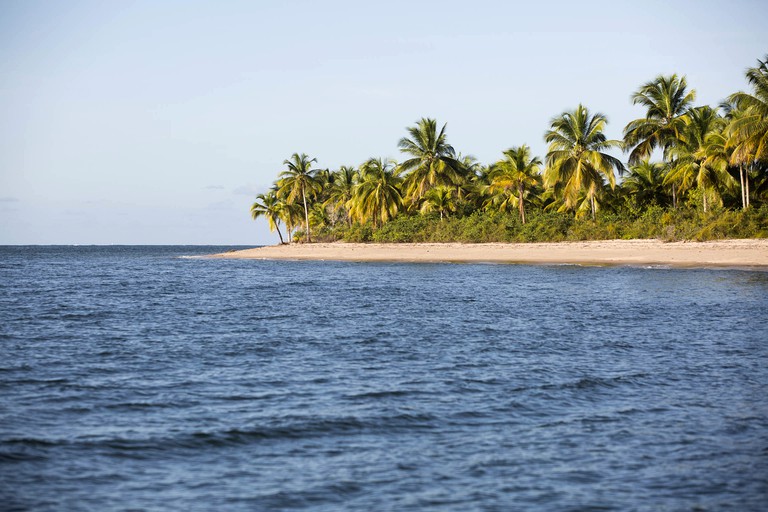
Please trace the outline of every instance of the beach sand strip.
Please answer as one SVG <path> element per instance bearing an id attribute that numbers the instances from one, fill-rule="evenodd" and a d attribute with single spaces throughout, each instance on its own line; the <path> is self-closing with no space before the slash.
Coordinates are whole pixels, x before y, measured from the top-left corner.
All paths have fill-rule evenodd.
<path id="1" fill-rule="evenodd" d="M 453 243 L 346 243 L 342 242 L 280 245 L 267 246 L 212 255 L 213 258 L 280 260 L 370 261 L 377 262 L 477 262 L 500 263 L 612 265 L 665 265 L 679 267 L 768 267 L 768 239 L 739 239 L 701 242 L 664 242 L 657 240 L 618 240 L 546 243 L 491 243 L 475 244 Z"/>

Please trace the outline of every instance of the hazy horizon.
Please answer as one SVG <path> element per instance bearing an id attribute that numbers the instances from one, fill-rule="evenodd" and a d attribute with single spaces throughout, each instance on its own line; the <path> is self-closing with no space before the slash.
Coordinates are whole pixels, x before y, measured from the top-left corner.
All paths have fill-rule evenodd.
<path id="1" fill-rule="evenodd" d="M 642 7 L 608 2 L 515 4 L 479 1 L 468 5 L 456 2 L 392 3 L 371 6 L 348 2 L 298 2 L 276 5 L 261 2 L 181 3 L 18 2 L 0 5 L 0 101 L 4 114 L 0 126 L 0 244 L 132 244 L 257 245 L 277 242 L 263 220 L 251 221 L 248 210 L 256 194 L 267 190 L 292 152 L 303 152 L 317 158 L 319 169 L 358 164 L 371 156 L 401 159 L 396 142 L 421 116 L 447 123 L 448 141 L 461 153 L 492 163 L 511 145 L 529 144 L 536 155 L 545 156 L 544 132 L 554 116 L 581 103 L 608 116 L 607 136 L 619 139 L 626 122 L 644 115 L 643 108 L 631 106 L 630 95 L 643 83 L 660 74 L 685 74 L 700 104 L 717 105 L 727 94 L 747 88 L 743 72 L 768 53 L 764 27 L 768 6 L 758 2 L 645 2 Z"/>

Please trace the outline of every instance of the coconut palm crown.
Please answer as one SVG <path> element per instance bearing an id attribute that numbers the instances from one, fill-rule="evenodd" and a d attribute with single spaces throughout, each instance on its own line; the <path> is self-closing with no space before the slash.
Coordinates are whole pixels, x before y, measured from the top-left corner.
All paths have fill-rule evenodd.
<path id="1" fill-rule="evenodd" d="M 607 117 L 600 113 L 591 114 L 587 108 L 580 104 L 574 111 L 565 112 L 551 120 L 551 129 L 545 133 L 545 141 L 549 143 L 544 176 L 545 185 L 552 188 L 563 198 L 564 209 L 574 209 L 581 192 L 585 191 L 590 204 L 593 220 L 597 209 L 596 196 L 603 187 L 605 178 L 613 189 L 616 183 L 614 168 L 620 175 L 625 171 L 624 165 L 616 158 L 603 152 L 607 150 L 621 148 L 621 142 L 607 139 L 603 132 L 607 122 Z"/>
<path id="2" fill-rule="evenodd" d="M 402 181 L 399 175 L 399 170 L 395 169 L 395 162 L 391 160 L 384 160 L 380 158 L 372 158 L 361 165 L 359 183 L 354 187 L 353 198 L 348 202 L 350 214 L 362 223 L 372 220 L 375 226 L 381 226 L 388 220 L 396 215 L 403 205 L 402 198 L 399 187 Z"/>
<path id="3" fill-rule="evenodd" d="M 251 215 L 254 220 L 261 216 L 267 217 L 270 231 L 274 231 L 276 228 L 281 244 L 285 244 L 279 225 L 280 221 L 280 217 L 282 213 L 282 204 L 278 199 L 275 191 L 272 190 L 267 193 L 257 195 L 256 200 L 252 205 L 250 210 Z"/>
<path id="4" fill-rule="evenodd" d="M 753 87 L 754 93 L 738 92 L 729 96 L 728 101 L 741 111 L 741 115 L 735 117 L 730 127 L 731 139 L 729 145 L 735 147 L 731 158 L 733 164 L 747 164 L 753 161 L 761 161 L 768 162 L 768 54 L 763 61 L 758 60 L 758 67 L 748 68 L 746 72 L 747 81 Z"/>
<path id="5" fill-rule="evenodd" d="M 542 162 L 538 157 L 532 157 L 530 147 L 526 145 L 518 147 L 512 147 L 503 153 L 505 158 L 497 162 L 494 166 L 490 176 L 490 183 L 488 190 L 492 197 L 500 199 L 500 209 L 504 209 L 508 206 L 517 206 L 523 225 L 525 221 L 524 195 L 539 182 Z"/>
<path id="6" fill-rule="evenodd" d="M 624 149 L 629 152 L 629 165 L 639 164 L 642 160 L 650 157 L 653 150 L 660 147 L 663 151 L 666 160 L 668 150 L 680 137 L 685 127 L 685 117 L 695 98 L 696 94 L 694 90 L 687 91 L 687 81 L 685 76 L 680 77 L 674 74 L 670 76 L 659 75 L 653 80 L 644 84 L 632 96 L 632 104 L 646 107 L 646 117 L 631 121 L 624 129 Z"/>
<path id="7" fill-rule="evenodd" d="M 691 110 L 681 142 L 670 150 L 675 161 L 665 179 L 666 183 L 673 182 L 678 184 L 682 190 L 694 187 L 701 193 L 703 208 L 706 213 L 711 197 L 721 203 L 721 192 L 723 188 L 733 186 L 733 180 L 727 171 L 727 158 L 713 158 L 713 146 L 723 146 L 722 132 L 725 127 L 725 119 L 714 109 L 708 106 L 702 106 Z"/>
<path id="8" fill-rule="evenodd" d="M 406 195 L 415 202 L 424 197 L 425 192 L 435 186 L 443 185 L 448 186 L 455 186 L 460 182 L 462 173 L 462 164 L 457 160 L 454 148 L 446 142 L 445 123 L 438 133 L 436 120 L 428 118 L 421 118 L 416 125 L 407 129 L 410 137 L 402 137 L 398 143 L 401 152 L 412 156 L 400 164 L 400 169 L 407 174 L 404 185 Z"/>

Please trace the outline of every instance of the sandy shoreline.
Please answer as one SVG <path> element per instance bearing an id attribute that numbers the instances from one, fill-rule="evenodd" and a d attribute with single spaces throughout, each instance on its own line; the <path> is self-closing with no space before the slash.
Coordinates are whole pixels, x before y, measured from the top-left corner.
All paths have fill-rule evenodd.
<path id="1" fill-rule="evenodd" d="M 507 263 L 611 265 L 666 265 L 680 267 L 768 267 L 768 239 L 742 239 L 701 242 L 675 242 L 667 243 L 656 240 L 619 240 L 576 242 L 507 244 L 501 243 L 482 244 L 436 243 L 423 244 L 327 243 L 299 244 L 268 246 L 225 253 L 209 256 L 215 258 L 240 259 L 357 261 L 400 262 L 484 262 Z"/>

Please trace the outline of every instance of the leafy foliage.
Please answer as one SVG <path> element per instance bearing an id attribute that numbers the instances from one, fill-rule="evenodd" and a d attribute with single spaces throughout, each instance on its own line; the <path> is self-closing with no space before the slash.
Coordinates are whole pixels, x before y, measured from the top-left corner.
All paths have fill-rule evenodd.
<path id="1" fill-rule="evenodd" d="M 752 91 L 734 93 L 717 107 L 694 105 L 695 91 L 688 88 L 686 77 L 660 75 L 641 86 L 631 97 L 632 104 L 645 108 L 645 115 L 626 124 L 622 141 L 607 139 L 607 117 L 582 105 L 553 117 L 543 139 L 549 144 L 544 163 L 524 144 L 507 149 L 501 159 L 487 166 L 456 151 L 448 141 L 445 124 L 439 129 L 435 119 L 421 118 L 398 143 L 404 162 L 372 157 L 358 166 L 341 166 L 337 170 L 312 168 L 318 161 L 302 153 L 293 153 L 270 191 L 257 197 L 251 208 L 252 218 L 265 217 L 283 242 L 281 224 L 287 228 L 287 242 L 343 240 L 361 242 L 525 242 L 622 238 L 656 238 L 667 240 L 768 236 L 768 56 L 745 74 Z M 620 149 L 628 154 L 629 172 L 625 175 L 625 163 L 612 154 Z M 652 160 L 656 151 L 661 153 L 661 162 Z"/>

